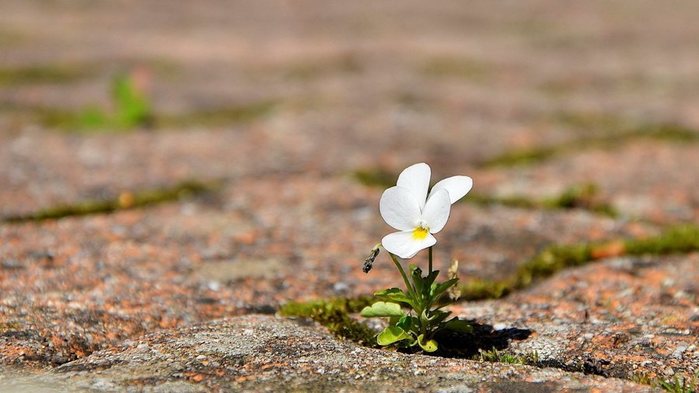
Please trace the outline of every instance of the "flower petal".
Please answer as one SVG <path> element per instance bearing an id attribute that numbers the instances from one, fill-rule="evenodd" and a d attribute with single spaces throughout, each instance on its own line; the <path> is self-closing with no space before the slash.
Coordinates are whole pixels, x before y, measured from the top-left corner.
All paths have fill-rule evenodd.
<path id="1" fill-rule="evenodd" d="M 421 239 L 414 237 L 412 231 L 403 231 L 389 234 L 382 239 L 382 245 L 387 251 L 404 259 L 411 258 L 418 252 L 423 249 L 430 247 L 436 244 L 436 239 L 430 234 Z"/>
<path id="2" fill-rule="evenodd" d="M 473 185 L 473 182 L 471 178 L 467 176 L 451 176 L 453 177 L 445 178 L 434 185 L 430 193 L 430 197 L 437 191 L 441 189 L 445 189 L 448 191 L 451 203 L 453 204 L 467 194 L 471 189 Z"/>
<path id="3" fill-rule="evenodd" d="M 441 189 L 433 192 L 427 201 L 422 213 L 422 218 L 428 227 L 429 227 L 430 233 L 437 233 L 442 230 L 448 220 L 451 206 L 450 195 L 446 189 Z"/>
<path id="4" fill-rule="evenodd" d="M 424 163 L 419 163 L 410 166 L 401 172 L 397 181 L 397 186 L 405 187 L 412 193 L 419 204 L 420 210 L 424 207 L 427 196 L 427 193 L 429 186 L 431 171 L 430 167 Z"/>
<path id="5" fill-rule="evenodd" d="M 395 186 L 388 189 L 382 194 L 379 207 L 381 215 L 388 225 L 396 229 L 405 231 L 412 230 L 416 227 L 420 219 L 420 206 L 409 189 L 399 186 Z"/>

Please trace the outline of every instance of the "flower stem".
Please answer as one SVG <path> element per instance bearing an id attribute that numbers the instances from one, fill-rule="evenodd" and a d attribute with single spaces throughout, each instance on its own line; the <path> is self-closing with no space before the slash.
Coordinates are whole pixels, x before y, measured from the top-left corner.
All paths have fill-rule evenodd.
<path id="1" fill-rule="evenodd" d="M 429 274 L 431 274 L 433 270 L 433 247 L 429 247 L 428 251 L 429 265 L 428 264 L 429 270 Z"/>
<path id="2" fill-rule="evenodd" d="M 416 294 L 416 290 L 415 289 L 410 283 L 406 274 L 399 261 L 397 260 L 395 255 L 389 252 L 388 253 L 394 263 L 398 269 L 401 275 L 408 290 L 414 294 Z"/>

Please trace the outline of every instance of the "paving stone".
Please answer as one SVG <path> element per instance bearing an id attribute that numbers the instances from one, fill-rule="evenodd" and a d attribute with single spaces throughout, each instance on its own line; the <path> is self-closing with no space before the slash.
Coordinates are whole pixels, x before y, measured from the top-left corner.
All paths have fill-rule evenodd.
<path id="1" fill-rule="evenodd" d="M 570 186 L 591 183 L 597 185 L 599 198 L 608 202 L 622 215 L 630 218 L 651 220 L 659 223 L 696 222 L 699 215 L 699 192 L 695 186 L 699 180 L 699 166 L 694 163 L 699 155 L 699 143 L 662 143 L 655 141 L 637 141 L 610 149 L 595 149 L 573 152 L 534 166 L 487 172 L 481 177 L 482 190 L 498 195 L 522 195 L 539 198 L 558 194 Z"/>
<path id="2" fill-rule="evenodd" d="M 532 330 L 533 334 L 525 340 L 513 341 L 509 350 L 524 355 L 537 354 L 539 363 L 568 369 L 629 379 L 643 375 L 668 379 L 674 376 L 683 376 L 691 380 L 699 370 L 699 324 L 695 316 L 699 310 L 697 303 L 697 284 L 699 277 L 699 256 L 695 253 L 687 256 L 610 259 L 604 262 L 566 271 L 528 290 L 517 293 L 503 300 L 461 304 L 452 308 L 456 314 L 495 326 Z"/>
<path id="3" fill-rule="evenodd" d="M 266 316 L 249 316 L 220 320 L 171 331 L 149 334 L 135 342 L 92 354 L 88 357 L 66 364 L 48 373 L 0 379 L 1 389 L 58 383 L 68 387 L 67 391 L 111 391 L 115 390 L 178 391 L 236 390 L 243 391 L 287 391 L 292 390 L 315 391 L 339 390 L 346 391 L 411 391 L 420 390 L 438 392 L 465 391 L 469 392 L 526 390 L 548 392 L 567 390 L 582 391 L 637 392 L 652 391 L 649 387 L 611 378 L 604 378 L 546 368 L 542 369 L 532 367 L 404 354 L 388 351 L 370 349 L 334 339 L 322 328 L 302 320 L 295 321 Z"/>

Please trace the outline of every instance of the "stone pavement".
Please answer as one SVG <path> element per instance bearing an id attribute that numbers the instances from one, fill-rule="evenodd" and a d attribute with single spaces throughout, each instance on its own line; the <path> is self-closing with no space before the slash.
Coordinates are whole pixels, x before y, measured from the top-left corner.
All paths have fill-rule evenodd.
<path id="1" fill-rule="evenodd" d="M 621 239 L 650 239 L 677 224 L 696 226 L 699 215 L 699 96 L 697 3 L 684 0 L 669 8 L 650 1 L 624 5 L 598 1 L 575 4 L 530 0 L 513 3 L 360 1 L 349 4 L 310 1 L 200 2 L 172 7 L 167 1 L 54 2 L 1 0 L 0 23 L 0 389 L 133 390 L 326 390 L 543 391 L 642 391 L 699 378 L 699 253 L 669 246 L 640 255 L 628 255 L 613 246 Z M 499 352 L 532 360 L 526 365 L 412 355 L 366 348 L 328 335 L 320 325 L 272 316 L 286 301 L 365 296 L 401 280 L 383 254 L 368 276 L 360 272 L 364 256 L 388 230 L 376 211 L 383 184 L 393 182 L 400 169 L 420 160 L 431 164 L 434 180 L 460 173 L 474 178 L 472 199 L 454 206 L 448 227 L 438 235 L 437 266 L 443 269 L 456 257 L 464 282 L 499 282 L 550 246 L 613 242 L 588 265 L 565 269 L 502 298 L 455 304 L 453 312 L 502 333 L 514 328 L 531 332 L 524 340 L 506 340 Z M 110 109 L 109 83 L 119 71 L 142 77 L 154 105 L 154 123 L 132 129 L 84 129 L 69 121 L 91 104 Z M 169 191 L 196 181 L 205 190 Z M 77 216 L 76 211 L 97 206 L 105 211 Z M 591 189 L 589 195 L 568 194 L 570 189 Z"/>

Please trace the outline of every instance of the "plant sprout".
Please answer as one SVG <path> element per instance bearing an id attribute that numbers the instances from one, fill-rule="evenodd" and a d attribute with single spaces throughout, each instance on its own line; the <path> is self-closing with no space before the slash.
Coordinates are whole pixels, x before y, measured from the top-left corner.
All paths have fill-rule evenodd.
<path id="1" fill-rule="evenodd" d="M 437 241 L 433 235 L 441 231 L 447 223 L 452 204 L 467 194 L 472 187 L 472 179 L 466 176 L 453 176 L 439 182 L 429 191 L 431 171 L 427 164 L 419 163 L 406 168 L 398 177 L 397 185 L 386 190 L 380 200 L 380 212 L 386 223 L 399 231 L 387 235 L 374 248 L 364 264 L 364 272 L 368 272 L 383 246 L 403 278 L 406 289 L 392 288 L 376 292 L 375 296 L 381 300 L 363 309 L 361 315 L 369 318 L 374 317 L 389 318 L 389 325 L 377 335 L 377 343 L 382 346 L 394 345 L 400 348 L 412 348 L 418 346 L 425 352 L 434 352 L 438 350 L 438 343 L 434 338 L 436 333 L 444 329 L 460 332 L 470 332 L 471 328 L 468 323 L 457 318 L 447 319 L 451 313 L 441 309 L 449 303 L 441 300 L 458 281 L 454 274 L 444 282 L 437 282 L 439 271 L 433 269 L 433 247 Z M 400 259 L 410 259 L 423 249 L 428 249 L 428 270 L 425 277 L 421 268 L 411 264 L 407 274 Z"/>

